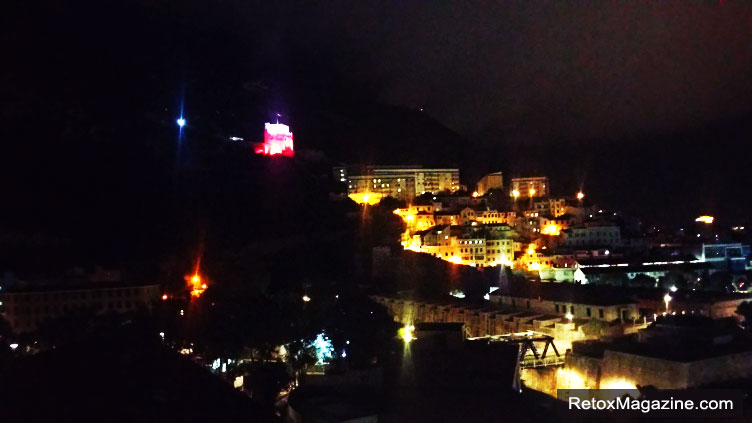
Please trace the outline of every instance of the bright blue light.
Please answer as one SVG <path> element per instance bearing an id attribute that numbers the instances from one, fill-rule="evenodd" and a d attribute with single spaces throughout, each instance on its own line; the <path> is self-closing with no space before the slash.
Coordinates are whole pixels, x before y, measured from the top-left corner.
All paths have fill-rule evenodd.
<path id="1" fill-rule="evenodd" d="M 334 349 L 331 341 L 324 333 L 320 333 L 312 343 L 312 345 L 315 349 L 317 360 L 317 364 L 323 364 L 327 362 L 333 358 L 334 354 Z"/>
<path id="2" fill-rule="evenodd" d="M 186 120 L 183 118 L 181 117 L 177 119 L 177 123 L 180 128 L 184 127 L 186 123 Z"/>

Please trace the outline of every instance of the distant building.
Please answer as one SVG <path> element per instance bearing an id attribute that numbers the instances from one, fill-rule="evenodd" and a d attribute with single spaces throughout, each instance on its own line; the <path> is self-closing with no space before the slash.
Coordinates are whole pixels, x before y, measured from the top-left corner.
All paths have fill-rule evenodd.
<path id="1" fill-rule="evenodd" d="M 289 126 L 277 123 L 271 124 L 273 123 L 265 123 L 264 138 L 264 143 L 256 144 L 255 149 L 256 154 L 270 155 L 279 155 L 279 154 L 290 157 L 294 156 L 293 135 L 289 130 Z"/>
<path id="2" fill-rule="evenodd" d="M 562 198 L 548 198 L 540 201 L 536 201 L 534 204 L 534 211 L 538 213 L 542 216 L 549 216 L 558 217 L 566 213 L 567 209 L 567 203 L 566 199 Z"/>
<path id="3" fill-rule="evenodd" d="M 590 341 L 573 343 L 573 352 L 566 359 L 565 367 L 557 372 L 557 389 L 635 389 L 639 386 L 651 386 L 658 389 L 683 389 L 700 387 L 752 377 L 752 339 L 739 329 L 699 316 L 669 316 L 640 331 L 636 336 L 617 339 L 610 342 Z"/>
<path id="4" fill-rule="evenodd" d="M 503 181 L 502 172 L 499 171 L 486 175 L 478 182 L 476 191 L 480 197 L 484 195 L 490 190 L 492 189 L 503 190 Z"/>
<path id="5" fill-rule="evenodd" d="M 752 301 L 752 294 L 746 293 L 730 293 L 710 291 L 702 291 L 680 290 L 671 293 L 671 298 L 667 312 L 663 291 L 657 290 L 651 291 L 639 292 L 635 296 L 643 313 L 660 315 L 666 312 L 678 315 L 699 315 L 713 319 L 740 318 L 736 311 L 742 303 Z"/>
<path id="6" fill-rule="evenodd" d="M 748 258 L 751 254 L 749 245 L 743 245 L 740 243 L 728 243 L 726 244 L 703 244 L 701 252 L 701 260 L 712 263 L 716 267 L 721 270 L 725 270 L 733 272 L 742 272 L 746 270 L 748 263 Z"/>
<path id="7" fill-rule="evenodd" d="M 575 224 L 576 220 L 575 216 L 567 214 L 562 214 L 557 217 L 553 217 L 549 215 L 540 215 L 538 219 L 540 227 L 540 233 L 546 235 L 560 235 L 561 231 L 566 229 Z"/>
<path id="8" fill-rule="evenodd" d="M 586 223 L 585 226 L 571 227 L 561 231 L 562 237 L 562 244 L 566 246 L 576 247 L 583 246 L 606 246 L 615 247 L 621 245 L 621 231 L 619 226 L 613 225 L 608 225 L 590 224 Z"/>
<path id="9" fill-rule="evenodd" d="M 514 255 L 514 233 L 511 227 L 505 224 L 492 224 L 490 225 L 468 226 L 436 226 L 430 229 L 403 235 L 402 245 L 407 250 L 429 254 L 437 258 L 456 264 L 470 265 L 476 267 L 491 267 L 499 265 L 511 265 Z"/>
<path id="10" fill-rule="evenodd" d="M 416 325 L 416 339 L 426 338 L 432 330 L 452 329 L 446 323 L 460 324 L 466 337 L 485 337 L 532 331 L 553 336 L 557 348 L 562 352 L 571 347 L 572 341 L 587 339 L 599 339 L 604 336 L 622 335 L 627 332 L 633 332 L 644 325 L 641 320 L 623 319 L 625 311 L 636 312 L 636 302 L 612 294 L 601 298 L 580 295 L 545 298 L 539 299 L 537 295 L 522 295 L 513 301 L 507 300 L 509 295 L 499 294 L 497 290 L 489 295 L 490 301 L 481 304 L 463 299 L 420 301 L 404 298 L 372 296 L 373 300 L 383 305 L 396 322 L 405 325 Z M 420 323 L 432 323 L 426 327 L 421 327 Z M 591 316 L 586 316 L 589 309 Z"/>
<path id="11" fill-rule="evenodd" d="M 622 259 L 613 260 L 587 259 L 578 259 L 574 277 L 575 281 L 586 284 L 608 283 L 620 277 L 630 280 L 639 275 L 647 276 L 657 280 L 672 272 L 676 272 L 697 277 L 705 272 L 713 273 L 713 268 L 709 264 L 677 256 L 673 261 L 656 261 L 632 262 Z"/>
<path id="12" fill-rule="evenodd" d="M 466 207 L 460 211 L 461 220 L 461 224 L 472 222 L 476 222 L 482 224 L 491 224 L 512 223 L 516 217 L 516 212 L 502 212 L 497 210 L 493 210 L 486 207 L 479 207 Z"/>
<path id="13" fill-rule="evenodd" d="M 129 284 L 118 280 L 101 281 L 79 280 L 59 280 L 54 283 L 34 284 L 26 284 L 20 283 L 2 290 L 0 296 L 2 303 L 2 315 L 9 323 L 14 332 L 26 332 L 35 330 L 43 322 L 80 310 L 92 310 L 103 313 L 110 312 L 120 313 L 148 307 L 162 295 L 158 284 Z"/>
<path id="14" fill-rule="evenodd" d="M 338 174 L 339 180 L 346 179 L 348 196 L 356 202 L 373 204 L 378 203 L 383 197 L 390 197 L 408 201 L 424 193 L 454 192 L 460 190 L 459 175 L 459 169 L 443 168 L 424 168 L 420 166 L 369 166 L 365 167 L 344 169 L 340 168 L 334 169 Z"/>
<path id="15" fill-rule="evenodd" d="M 347 182 L 347 167 L 343 166 L 339 166 L 337 167 L 333 167 L 333 175 L 335 180 L 343 183 Z"/>
<path id="16" fill-rule="evenodd" d="M 568 315 L 574 319 L 578 319 L 631 322 L 639 316 L 638 302 L 608 289 L 599 290 L 572 284 L 533 284 L 527 283 L 511 283 L 490 295 L 492 301 L 505 306 L 564 317 Z"/>
<path id="17" fill-rule="evenodd" d="M 542 176 L 540 177 L 528 177 L 512 178 L 509 190 L 510 197 L 518 196 L 523 198 L 526 197 L 547 197 L 550 191 L 549 182 L 547 177 Z"/>

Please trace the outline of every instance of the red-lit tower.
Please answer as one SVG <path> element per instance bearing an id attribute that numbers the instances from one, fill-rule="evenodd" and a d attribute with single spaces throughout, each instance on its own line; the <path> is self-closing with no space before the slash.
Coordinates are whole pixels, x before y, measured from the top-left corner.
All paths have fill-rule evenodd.
<path id="1" fill-rule="evenodd" d="M 289 129 L 289 126 L 278 123 L 265 123 L 264 140 L 263 144 L 258 144 L 255 149 L 256 154 L 273 155 L 281 154 L 288 157 L 292 157 L 294 155 L 293 136 Z"/>

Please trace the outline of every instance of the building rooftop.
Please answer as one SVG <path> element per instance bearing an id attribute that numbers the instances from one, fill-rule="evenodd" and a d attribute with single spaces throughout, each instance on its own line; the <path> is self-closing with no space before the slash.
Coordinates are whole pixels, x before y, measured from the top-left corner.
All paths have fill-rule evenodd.
<path id="1" fill-rule="evenodd" d="M 616 265 L 616 264 L 639 265 L 662 264 L 679 264 L 696 262 L 697 258 L 691 255 L 658 256 L 652 256 L 632 257 L 628 259 L 623 257 L 614 257 L 591 259 L 590 258 L 578 259 L 577 262 L 581 267 L 600 266 L 607 264 Z"/>
<path id="2" fill-rule="evenodd" d="M 74 291 L 108 289 L 131 288 L 150 286 L 159 286 L 159 283 L 152 283 L 120 281 L 100 281 L 96 282 L 80 279 L 67 279 L 63 280 L 58 280 L 53 283 L 19 283 L 4 288 L 0 293 L 3 294 L 18 294 L 43 292 Z"/>
<path id="3" fill-rule="evenodd" d="M 681 289 L 670 294 L 673 302 L 706 303 L 712 303 L 721 301 L 738 300 L 743 300 L 752 299 L 752 293 L 740 293 L 730 292 L 690 290 Z M 665 290 L 657 288 L 630 288 L 631 295 L 637 299 L 650 299 L 663 301 L 663 297 L 666 293 Z"/>
<path id="4" fill-rule="evenodd" d="M 415 328 L 416 331 L 449 331 L 462 330 L 464 326 L 464 323 L 458 322 L 423 322 L 421 323 L 416 323 Z"/>
<path id="5" fill-rule="evenodd" d="M 721 356 L 748 352 L 752 352 L 752 339 L 749 334 L 739 333 L 728 342 L 719 344 L 694 338 L 684 338 L 679 336 L 663 337 L 655 337 L 643 342 L 638 342 L 634 336 L 621 338 L 608 342 L 596 341 L 574 342 L 572 353 L 602 359 L 607 351 L 650 357 L 669 361 L 688 362 L 697 361 Z"/>
<path id="6" fill-rule="evenodd" d="M 436 211 L 435 210 L 434 215 L 443 216 L 452 216 L 461 214 L 457 211 L 449 210 L 439 210 L 441 211 Z"/>
<path id="7" fill-rule="evenodd" d="M 636 304 L 636 302 L 627 296 L 623 290 L 614 287 L 606 286 L 583 285 L 564 283 L 544 283 L 512 280 L 490 295 L 508 296 L 578 304 L 603 306 L 627 304 Z"/>
<path id="8" fill-rule="evenodd" d="M 308 385 L 295 389 L 289 396 L 290 406 L 305 417 L 305 420 L 318 421 L 354 421 L 378 414 L 382 408 L 382 400 L 380 394 L 364 389 L 359 389 L 351 387 L 325 387 Z"/>
<path id="9" fill-rule="evenodd" d="M 668 271 L 673 269 L 696 270 L 711 269 L 713 264 L 707 263 L 694 263 L 668 264 L 652 264 L 648 265 L 638 264 L 630 264 L 626 266 L 592 267 L 580 267 L 580 270 L 587 275 L 594 274 L 628 273 L 637 272 L 651 272 Z"/>

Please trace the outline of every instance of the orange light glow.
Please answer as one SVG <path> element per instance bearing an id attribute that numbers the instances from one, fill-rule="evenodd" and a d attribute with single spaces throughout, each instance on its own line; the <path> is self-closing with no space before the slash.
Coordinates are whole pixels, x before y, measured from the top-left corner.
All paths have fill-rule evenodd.
<path id="1" fill-rule="evenodd" d="M 695 219 L 696 222 L 700 222 L 708 224 L 712 224 L 714 221 L 714 217 L 712 216 L 703 215 L 705 216 L 701 216 Z"/>
<path id="2" fill-rule="evenodd" d="M 194 297 L 198 297 L 202 295 L 208 286 L 206 282 L 202 280 L 202 278 L 199 272 L 199 262 L 197 262 L 193 275 L 187 275 L 185 278 L 188 283 L 188 285 L 191 290 L 190 295 Z"/>
<path id="3" fill-rule="evenodd" d="M 583 192 L 578 192 L 577 194 L 577 198 L 578 200 L 582 200 L 584 197 L 585 196 Z"/>
<path id="4" fill-rule="evenodd" d="M 586 389 L 586 380 L 584 376 L 576 370 L 569 368 L 559 368 L 557 371 L 557 389 Z"/>
<path id="5" fill-rule="evenodd" d="M 372 193 L 353 193 L 349 194 L 349 198 L 359 204 L 376 205 L 381 201 L 382 195 L 378 193 Z"/>
<path id="6" fill-rule="evenodd" d="M 546 226 L 541 230 L 541 234 L 548 235 L 552 235 L 556 236 L 560 234 L 560 229 L 557 225 L 553 224 L 550 224 Z"/>
<path id="7" fill-rule="evenodd" d="M 612 378 L 601 382 L 601 389 L 617 389 L 632 390 L 636 389 L 636 385 L 634 382 L 627 380 L 623 378 Z"/>

